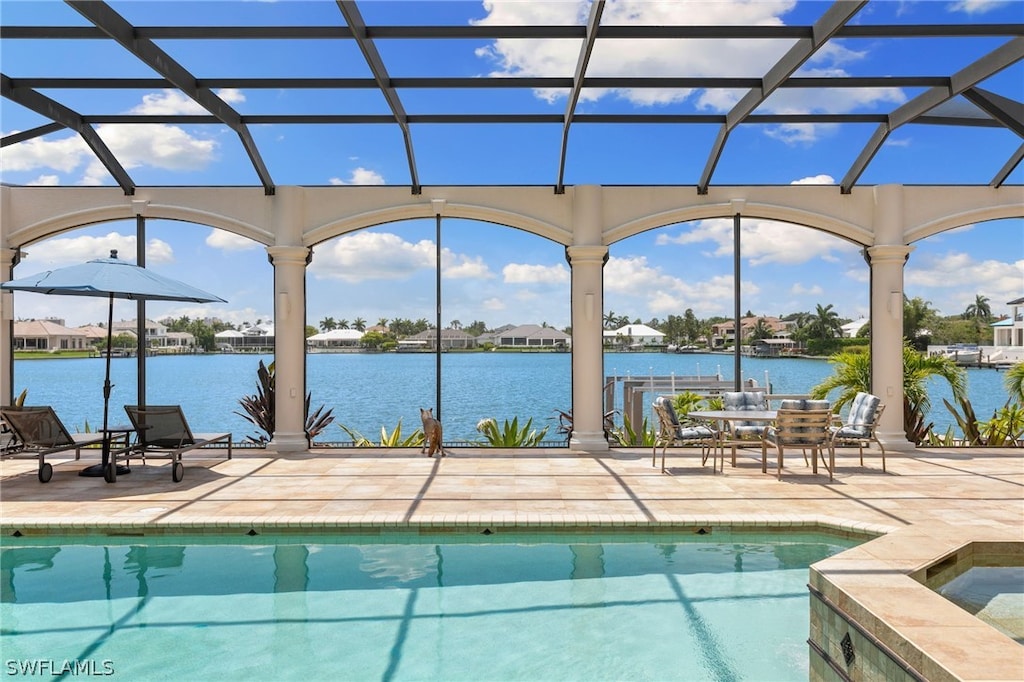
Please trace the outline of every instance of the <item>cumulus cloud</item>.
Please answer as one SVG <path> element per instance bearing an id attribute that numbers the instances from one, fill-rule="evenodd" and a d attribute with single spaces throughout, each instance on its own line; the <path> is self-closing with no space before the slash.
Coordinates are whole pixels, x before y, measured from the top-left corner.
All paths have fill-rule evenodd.
<path id="1" fill-rule="evenodd" d="M 515 284 L 560 284 L 569 283 L 570 275 L 568 268 L 561 264 L 549 265 L 551 266 L 510 263 L 502 269 L 504 283 Z"/>
<path id="2" fill-rule="evenodd" d="M 610 257 L 604 269 L 606 305 L 613 310 L 616 306 L 614 300 L 618 297 L 641 301 L 648 311 L 656 315 L 676 314 L 690 307 L 704 315 L 726 311 L 733 300 L 733 280 L 731 275 L 721 275 L 691 283 L 673 275 L 667 274 L 659 267 L 650 265 L 645 256 Z M 744 295 L 757 295 L 761 289 L 752 282 L 744 281 L 741 286 Z"/>
<path id="3" fill-rule="evenodd" d="M 827 174 L 818 174 L 820 175 L 810 176 L 793 181 L 789 184 L 796 185 L 832 185 L 836 184 L 835 178 Z"/>
<path id="4" fill-rule="evenodd" d="M 348 180 L 344 180 L 336 177 L 330 178 L 329 183 L 332 185 L 384 185 L 385 181 L 384 177 L 375 171 L 360 167 L 358 167 L 352 171 Z"/>
<path id="5" fill-rule="evenodd" d="M 162 124 L 103 124 L 95 127 L 96 132 L 126 170 L 146 166 L 172 171 L 185 172 L 201 170 L 217 159 L 218 143 L 214 140 L 196 136 L 177 126 Z M 52 136 L 31 139 L 3 150 L 3 166 L 6 171 L 29 171 L 39 169 L 49 169 L 68 174 L 81 170 L 82 174 L 77 183 L 85 185 L 109 184 L 111 179 L 109 173 L 78 135 L 67 135 L 53 140 Z M 133 114 L 186 114 L 205 113 L 199 105 L 179 92 L 170 90 L 144 95 L 141 103 L 128 111 Z M 244 96 L 237 90 L 219 91 L 230 102 L 244 101 Z"/>
<path id="6" fill-rule="evenodd" d="M 632 76 L 638 73 L 654 77 L 684 76 L 679 65 L 685 64 L 685 75 L 715 77 L 746 76 L 765 73 L 766 66 L 775 63 L 793 44 L 788 40 L 598 40 L 591 57 L 587 74 L 596 77 Z M 751 2 L 693 2 L 634 0 L 609 0 L 602 16 L 602 25 L 784 25 L 784 16 L 796 7 L 794 0 L 763 0 Z M 524 40 L 499 39 L 476 51 L 477 55 L 495 65 L 489 76 L 572 76 L 579 56 L 579 40 L 549 39 Z M 880 103 L 906 101 L 901 90 L 888 88 L 824 89 L 778 89 L 757 110 L 762 113 L 805 113 L 823 111 L 842 113 L 874 107 Z M 473 23 L 481 25 L 578 25 L 586 22 L 590 3 L 585 0 L 557 2 L 484 2 L 487 16 Z M 641 107 L 662 106 L 694 99 L 695 108 L 725 113 L 746 93 L 742 90 L 638 89 L 587 89 L 579 95 L 582 104 L 611 96 Z M 816 53 L 800 72 L 800 76 L 831 73 L 844 76 L 843 65 L 866 57 L 866 53 L 830 43 Z M 812 141 L 826 128 L 810 124 L 772 127 L 768 133 L 788 143 Z M 567 90 L 536 90 L 535 95 L 551 104 L 566 96 Z"/>
<path id="7" fill-rule="evenodd" d="M 486 299 L 482 303 L 483 310 L 494 311 L 501 311 L 506 309 L 506 305 L 502 299 L 495 297 Z"/>
<path id="8" fill-rule="evenodd" d="M 957 314 L 980 293 L 998 304 L 1020 297 L 1022 284 L 1024 280 L 1024 259 L 1011 262 L 992 260 L 977 260 L 967 253 L 951 251 L 933 256 L 911 257 L 905 270 L 905 287 L 909 295 L 914 296 L 918 290 L 924 299 L 932 302 L 936 308 L 945 314 Z"/>
<path id="9" fill-rule="evenodd" d="M 67 237 L 57 237 L 24 248 L 22 272 L 30 274 L 44 270 L 76 265 L 93 259 L 109 257 L 111 250 L 117 250 L 119 259 L 135 264 L 136 245 L 137 241 L 134 235 L 126 235 L 115 232 L 110 232 L 105 235 L 97 236 L 84 235 Z M 174 262 L 173 248 L 165 241 L 154 238 L 147 241 L 146 254 L 146 265 L 154 265 Z"/>
<path id="10" fill-rule="evenodd" d="M 248 238 L 220 229 L 212 229 L 205 240 L 206 245 L 212 248 L 227 251 L 240 251 L 249 250 L 257 248 L 260 244 Z"/>
<path id="11" fill-rule="evenodd" d="M 361 231 L 314 247 L 314 255 L 309 271 L 318 279 L 336 279 L 352 283 L 370 280 L 403 280 L 422 269 L 434 269 L 436 260 L 434 242 L 430 240 L 421 240 L 415 243 L 407 241 L 392 233 Z M 454 253 L 447 249 L 442 249 L 442 276 L 449 278 L 490 278 L 494 276 L 480 257 Z"/>
<path id="12" fill-rule="evenodd" d="M 817 230 L 778 221 L 745 219 L 741 224 L 741 247 L 743 256 L 754 266 L 772 263 L 777 263 L 790 265 L 803 263 L 816 259 L 835 262 L 840 254 L 849 254 L 858 251 L 855 245 Z M 658 235 L 656 245 L 681 245 L 710 243 L 714 246 L 704 254 L 719 257 L 731 256 L 733 247 L 733 220 L 725 218 L 699 221 L 690 229 L 673 236 L 666 232 Z"/>

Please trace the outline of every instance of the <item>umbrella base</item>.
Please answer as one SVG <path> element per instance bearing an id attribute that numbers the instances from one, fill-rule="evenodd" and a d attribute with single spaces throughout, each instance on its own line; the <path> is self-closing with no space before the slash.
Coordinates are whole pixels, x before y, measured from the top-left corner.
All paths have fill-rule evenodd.
<path id="1" fill-rule="evenodd" d="M 96 464 L 85 468 L 79 472 L 79 476 L 88 477 L 105 477 L 105 468 L 103 464 Z M 116 472 L 118 476 L 123 475 L 130 474 L 131 472 L 130 468 L 125 465 L 116 465 Z"/>

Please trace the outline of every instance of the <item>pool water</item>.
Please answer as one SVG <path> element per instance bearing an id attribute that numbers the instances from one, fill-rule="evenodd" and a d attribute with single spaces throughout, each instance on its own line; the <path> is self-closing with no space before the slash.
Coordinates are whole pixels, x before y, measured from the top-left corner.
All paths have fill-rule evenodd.
<path id="1" fill-rule="evenodd" d="M 1020 643 L 1024 645 L 1024 566 L 988 567 L 971 567 L 960 575 L 937 589 L 940 594 Z"/>
<path id="2" fill-rule="evenodd" d="M 242 679 L 447 680 L 806 680 L 808 676 L 808 565 L 856 544 L 856 540 L 815 534 L 754 535 L 716 532 L 710 535 L 483 535 L 331 537 L 4 538 L 0 614 L 5 675 L 24 665 L 75 677 L 74 666 L 125 680 Z"/>

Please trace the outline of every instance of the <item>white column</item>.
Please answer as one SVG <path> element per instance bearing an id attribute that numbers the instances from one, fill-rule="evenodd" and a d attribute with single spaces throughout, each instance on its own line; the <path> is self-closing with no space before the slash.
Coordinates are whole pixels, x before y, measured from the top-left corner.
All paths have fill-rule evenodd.
<path id="1" fill-rule="evenodd" d="M 884 185 L 875 189 L 876 206 L 875 245 L 866 249 L 870 266 L 871 290 L 871 324 L 872 392 L 880 397 L 886 405 L 877 434 L 887 449 L 902 451 L 913 450 L 914 445 L 907 440 L 904 427 L 903 356 L 903 325 L 904 265 L 913 248 L 903 242 L 903 201 L 902 186 Z"/>
<path id="2" fill-rule="evenodd" d="M 13 292 L 2 292 L 0 296 L 0 405 L 8 405 L 13 393 L 13 341 L 12 337 L 14 313 L 13 308 Z M 19 249 L 0 248 L 0 280 L 5 282 L 13 278 L 13 270 Z"/>
<path id="3" fill-rule="evenodd" d="M 601 192 L 598 186 L 579 186 L 574 189 L 574 244 L 567 249 L 571 272 L 572 357 L 572 394 L 573 428 L 569 443 L 570 450 L 587 452 L 606 451 L 610 448 L 604 434 L 603 411 L 603 267 L 609 248 L 602 244 Z"/>
<path id="4" fill-rule="evenodd" d="M 274 246 L 267 249 L 274 267 L 275 393 L 275 432 L 268 447 L 280 453 L 306 451 L 309 446 L 305 433 L 305 306 L 305 268 L 311 250 L 301 246 Z"/>

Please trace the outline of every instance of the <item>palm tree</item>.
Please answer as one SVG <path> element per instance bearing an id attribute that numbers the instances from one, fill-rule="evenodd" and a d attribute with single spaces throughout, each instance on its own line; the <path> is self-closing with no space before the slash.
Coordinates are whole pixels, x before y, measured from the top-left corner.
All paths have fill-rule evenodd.
<path id="1" fill-rule="evenodd" d="M 384 317 L 378 319 L 378 326 L 383 327 L 388 327 L 388 318 Z"/>
<path id="2" fill-rule="evenodd" d="M 366 327 L 366 322 L 362 317 L 358 317 L 353 321 L 352 326 L 357 331 L 361 332 L 365 331 Z"/>
<path id="3" fill-rule="evenodd" d="M 342 329 L 349 329 L 350 325 L 348 320 L 343 318 L 337 322 L 337 328 Z"/>
<path id="4" fill-rule="evenodd" d="M 977 293 L 975 302 L 968 306 L 963 314 L 963 319 L 973 319 L 980 322 L 986 322 L 990 320 L 992 315 L 989 303 L 989 298 Z"/>
<path id="5" fill-rule="evenodd" d="M 774 330 L 763 317 L 759 317 L 756 321 L 748 337 L 749 340 L 757 340 L 770 338 L 774 334 Z"/>
<path id="6" fill-rule="evenodd" d="M 609 329 L 615 328 L 617 321 L 618 323 L 619 318 L 613 311 L 609 310 L 605 315 L 603 319 L 604 321 L 604 328 Z"/>
<path id="7" fill-rule="evenodd" d="M 915 430 L 914 424 L 919 423 L 931 406 L 926 384 L 931 377 L 940 377 L 949 383 L 954 400 L 959 402 L 967 397 L 966 372 L 952 360 L 943 356 L 929 356 L 915 350 L 905 341 L 903 351 L 904 427 L 910 437 Z M 858 392 L 870 392 L 871 367 L 870 354 L 846 351 L 831 356 L 829 362 L 835 366 L 834 374 L 811 389 L 810 396 L 815 399 L 824 399 L 836 388 L 841 391 L 834 404 L 837 409 L 851 402 Z"/>
<path id="8" fill-rule="evenodd" d="M 1011 398 L 1024 405 L 1024 362 L 1018 362 L 1008 370 L 1004 379 L 1004 383 Z"/>
<path id="9" fill-rule="evenodd" d="M 319 326 L 321 330 L 325 332 L 333 330 L 337 328 L 337 324 L 333 317 L 325 317 L 320 321 Z"/>
<path id="10" fill-rule="evenodd" d="M 455 319 L 450 322 L 450 328 L 454 330 L 459 330 L 462 328 L 462 324 L 459 320 Z"/>
<path id="11" fill-rule="evenodd" d="M 808 324 L 808 337 L 824 340 L 829 340 L 841 335 L 842 331 L 842 326 L 838 314 L 832 310 L 834 304 L 829 304 L 823 307 L 821 304 L 817 304 L 815 313 L 811 315 Z"/>

